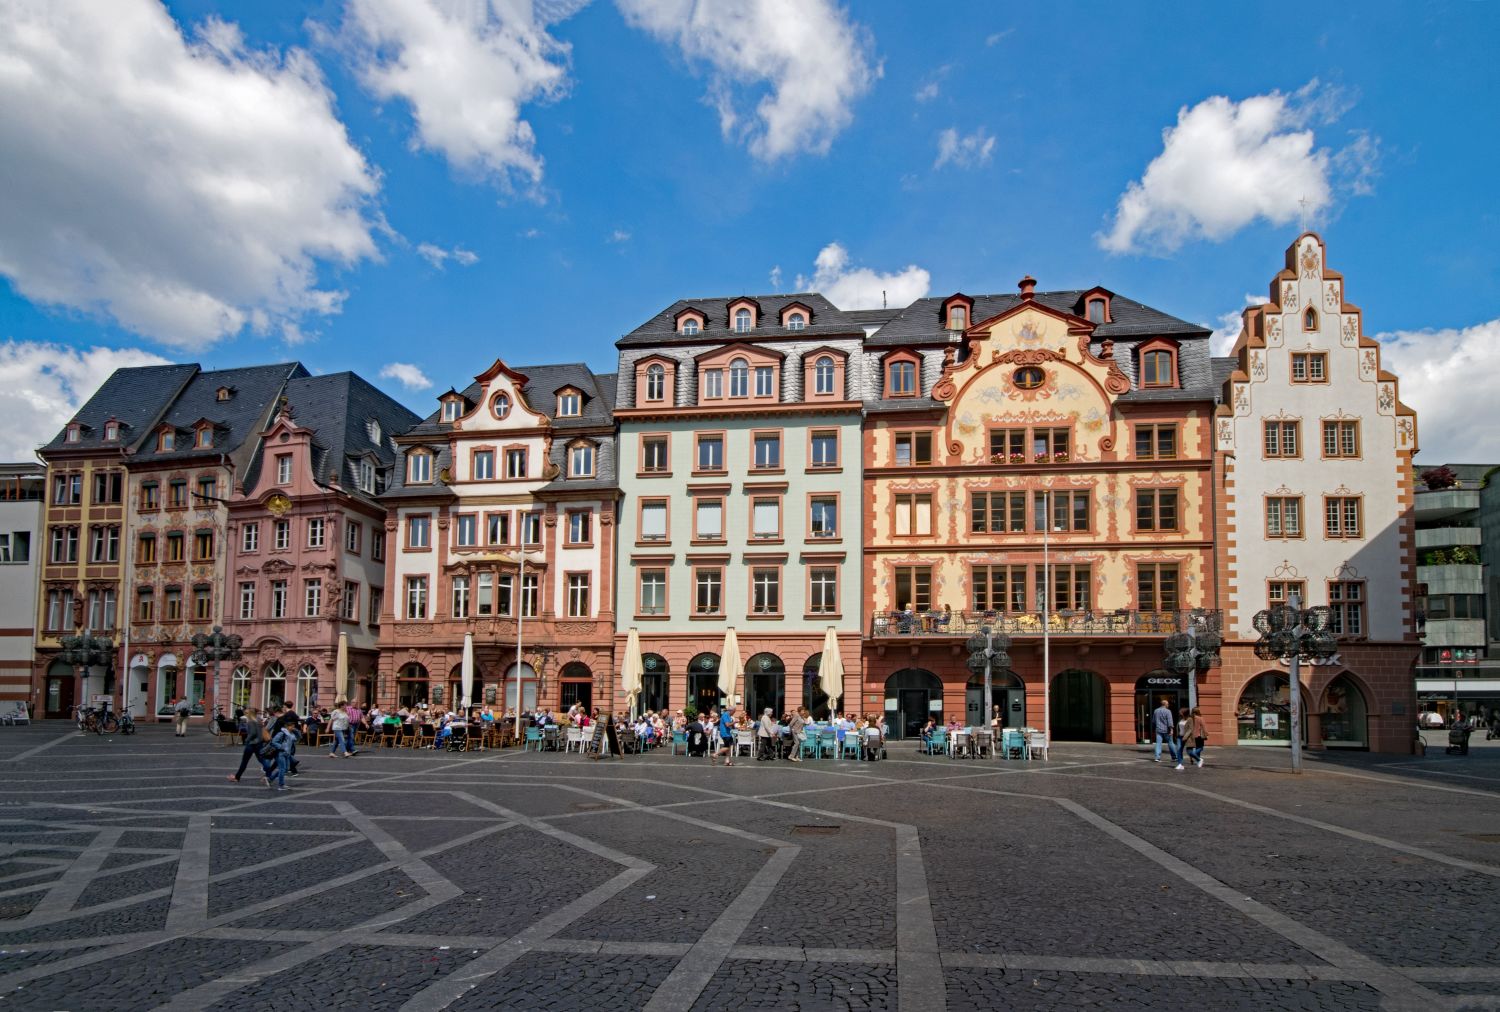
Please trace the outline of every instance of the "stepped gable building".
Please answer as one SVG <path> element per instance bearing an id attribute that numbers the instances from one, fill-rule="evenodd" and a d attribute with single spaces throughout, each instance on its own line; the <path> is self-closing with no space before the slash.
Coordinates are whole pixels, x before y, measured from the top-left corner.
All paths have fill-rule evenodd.
<path id="1" fill-rule="evenodd" d="M 1129 742 L 1144 737 L 1149 711 L 1161 697 L 1186 706 L 1191 686 L 1163 669 L 1165 639 L 1171 632 L 1216 625 L 1212 423 L 1216 392 L 1207 331 L 1103 288 L 1042 293 L 1028 276 L 1015 294 L 921 299 L 864 341 L 864 370 L 869 382 L 863 438 L 864 583 L 870 618 L 864 647 L 864 709 L 884 712 L 893 736 L 912 737 L 929 716 L 984 721 L 983 674 L 970 669 L 967 639 L 985 626 L 1011 636 L 1010 666 L 993 671 L 994 699 L 1008 726 L 1049 727 L 1054 739 Z M 1217 714 L 1217 679 L 1212 671 L 1195 686 L 1200 705 Z"/>
<path id="2" fill-rule="evenodd" d="M 618 340 L 621 511 L 615 655 L 620 658 L 632 627 L 640 637 L 644 675 L 640 709 L 719 706 L 719 669 L 727 632 L 734 629 L 742 663 L 734 673 L 737 700 L 753 713 L 806 705 L 817 715 L 827 715 L 830 703 L 818 688 L 819 661 L 828 629 L 834 631 L 847 677 L 842 708 L 857 709 L 861 602 L 860 405 L 868 384 L 862 347 L 866 327 L 815 293 L 681 299 Z"/>
<path id="3" fill-rule="evenodd" d="M 34 709 L 32 668 L 36 630 L 35 621 L 43 545 L 43 521 L 47 469 L 35 462 L 0 463 L 0 712 L 11 713 L 18 703 L 30 703 Z"/>
<path id="4" fill-rule="evenodd" d="M 1305 605 L 1329 606 L 1341 649 L 1333 659 L 1303 672 L 1302 698 L 1309 716 L 1304 729 L 1310 746 L 1366 747 L 1381 751 L 1409 751 L 1414 710 L 1413 666 L 1420 652 L 1413 603 L 1416 580 L 1412 458 L 1417 450 L 1416 414 L 1400 402 L 1397 377 L 1382 368 L 1380 344 L 1365 335 L 1360 309 L 1347 302 L 1344 277 L 1329 268 L 1322 238 L 1306 232 L 1287 249 L 1285 267 L 1271 280 L 1268 305 L 1246 309 L 1216 422 L 1217 450 L 1225 456 L 1219 525 L 1222 547 L 1220 594 L 1226 610 L 1226 645 L 1223 656 L 1224 736 L 1244 744 L 1287 744 L 1288 671 L 1286 665 L 1261 661 L 1253 655 L 1255 612 L 1296 595 Z"/>
<path id="5" fill-rule="evenodd" d="M 90 695 L 110 692 L 120 697 L 115 673 L 122 669 L 118 656 L 122 631 L 126 529 L 126 460 L 156 437 L 155 429 L 179 393 L 200 370 L 191 364 L 152 366 L 116 370 L 39 454 L 47 466 L 43 544 L 36 547 L 43 560 L 36 603 L 33 701 L 40 716 L 65 717 Z M 86 633 L 109 638 L 117 649 L 114 663 L 82 671 L 58 659 L 61 637 Z M 133 709 L 143 705 L 137 697 L 131 699 Z M 139 697 L 141 689 L 135 685 L 130 696 Z"/>
<path id="6" fill-rule="evenodd" d="M 392 483 L 380 499 L 387 509 L 387 596 L 380 628 L 379 701 L 410 706 L 424 703 L 447 708 L 460 702 L 464 636 L 472 634 L 477 665 L 471 703 L 565 710 L 575 702 L 608 705 L 615 682 L 613 588 L 617 483 L 613 407 L 615 375 L 595 375 L 583 363 L 512 367 L 498 360 L 462 392 L 451 389 L 440 397 L 438 410 L 396 440 L 400 457 Z"/>
<path id="7" fill-rule="evenodd" d="M 222 666 L 232 708 L 289 702 L 301 713 L 345 695 L 368 704 L 374 697 L 378 634 L 385 597 L 385 510 L 376 497 L 388 487 L 398 463 L 395 436 L 418 425 L 418 416 L 352 372 L 294 378 L 287 383 L 269 424 L 259 431 L 252 456 L 228 503 L 227 574 L 225 628 L 243 639 L 241 661 Z M 348 668 L 343 685 L 336 677 L 340 636 L 344 636 Z"/>
<path id="8" fill-rule="evenodd" d="M 243 474 L 258 450 L 260 435 L 289 382 L 308 373 L 299 362 L 245 368 L 196 372 L 125 461 L 128 470 L 125 603 L 130 615 L 128 634 L 119 645 L 129 656 L 127 685 L 132 711 L 138 715 L 164 712 L 183 694 L 199 713 L 211 713 L 223 690 L 213 685 L 213 666 L 191 666 L 192 636 L 225 624 L 225 588 L 228 582 L 228 504 L 237 476 Z M 220 682 L 228 678 L 227 666 L 220 666 Z"/>

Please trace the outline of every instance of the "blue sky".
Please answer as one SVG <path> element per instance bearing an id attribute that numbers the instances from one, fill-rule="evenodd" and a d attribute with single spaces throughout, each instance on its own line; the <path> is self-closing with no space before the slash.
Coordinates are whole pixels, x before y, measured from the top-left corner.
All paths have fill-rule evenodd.
<path id="1" fill-rule="evenodd" d="M 1386 335 L 1405 396 L 1422 414 L 1424 461 L 1500 454 L 1500 433 L 1475 434 L 1452 396 L 1452 377 L 1500 365 L 1500 198 L 1493 183 L 1500 74 L 1489 50 L 1500 29 L 1496 4 L 1328 4 L 1299 19 L 1284 6 L 925 3 L 794 0 L 321 0 L 313 3 L 116 0 L 103 24 L 86 0 L 0 0 L 0 52 L 33 72 L 0 81 L 0 238 L 0 407 L 11 457 L 46 438 L 111 367 L 157 356 L 221 366 L 297 358 L 316 371 L 357 369 L 424 414 L 447 385 L 461 386 L 498 355 L 512 362 L 580 359 L 609 372 L 616 338 L 677 297 L 818 287 L 853 307 L 892 294 L 1007 291 L 1027 272 L 1047 288 L 1104 286 L 1215 327 L 1265 288 L 1303 219 L 1321 231 L 1370 332 Z"/>

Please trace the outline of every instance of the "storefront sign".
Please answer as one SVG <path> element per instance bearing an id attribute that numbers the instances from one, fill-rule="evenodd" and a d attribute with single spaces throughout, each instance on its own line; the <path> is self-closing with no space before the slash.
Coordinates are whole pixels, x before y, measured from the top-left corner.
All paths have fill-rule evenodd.
<path id="1" fill-rule="evenodd" d="M 1305 665 L 1317 667 L 1336 666 L 1343 666 L 1341 654 L 1336 652 L 1328 657 L 1320 659 L 1304 659 L 1301 663 Z M 1290 667 L 1290 662 L 1289 658 L 1282 657 L 1278 662 L 1284 667 Z"/>
<path id="2" fill-rule="evenodd" d="M 1151 687 L 1174 688 L 1181 688 L 1184 683 L 1184 679 L 1180 676 L 1175 677 L 1169 676 L 1154 676 L 1141 679 L 1144 684 Z"/>
<path id="3" fill-rule="evenodd" d="M 943 705 L 941 698 L 937 698 L 929 701 L 929 712 L 940 713 Z"/>
<path id="4" fill-rule="evenodd" d="M 1263 712 L 1260 716 L 1260 728 L 1263 730 L 1274 731 L 1279 730 L 1279 714 L 1274 712 Z"/>

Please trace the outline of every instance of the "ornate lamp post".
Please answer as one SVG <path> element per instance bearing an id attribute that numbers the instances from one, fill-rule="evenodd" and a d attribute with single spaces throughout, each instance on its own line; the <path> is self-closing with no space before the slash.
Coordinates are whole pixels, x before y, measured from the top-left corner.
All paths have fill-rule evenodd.
<path id="1" fill-rule="evenodd" d="M 105 666 L 111 663 L 115 648 L 109 638 L 97 637 L 86 631 L 82 635 L 61 637 L 60 641 L 61 647 L 57 658 L 68 664 L 81 668 L 80 674 L 83 699 L 82 703 L 87 704 L 89 668 L 93 666 Z"/>
<path id="2" fill-rule="evenodd" d="M 1222 645 L 1219 612 L 1193 611 L 1187 631 L 1170 635 L 1164 642 L 1164 668 L 1172 673 L 1184 676 L 1188 686 L 1188 704 L 1190 708 L 1197 706 L 1196 678 L 1218 664 L 1220 660 L 1219 652 Z"/>
<path id="3" fill-rule="evenodd" d="M 1292 771 L 1299 774 L 1302 770 L 1301 734 L 1300 665 L 1303 660 L 1311 662 L 1327 659 L 1337 652 L 1337 640 L 1330 630 L 1330 609 L 1324 606 L 1303 609 L 1297 596 L 1293 594 L 1288 604 L 1260 611 L 1255 614 L 1253 624 L 1261 636 L 1255 647 L 1256 656 L 1264 660 L 1279 660 L 1289 664 L 1289 705 Z"/>
<path id="4" fill-rule="evenodd" d="M 241 658 L 242 637 L 234 634 L 225 635 L 220 626 L 214 626 L 210 634 L 196 633 L 190 639 L 195 649 L 188 659 L 189 664 L 200 668 L 211 662 L 213 666 L 213 682 L 216 705 L 221 706 L 223 698 L 220 692 L 219 678 L 219 662 L 225 660 L 236 661 Z"/>
<path id="5" fill-rule="evenodd" d="M 997 666 L 1008 669 L 1011 665 L 1008 650 L 1012 642 L 1009 636 L 996 632 L 988 625 L 984 625 L 979 632 L 968 639 L 966 645 L 971 652 L 966 666 L 975 673 L 984 673 L 983 729 L 992 731 L 993 687 L 993 669 Z M 991 748 L 998 747 L 993 742 Z"/>

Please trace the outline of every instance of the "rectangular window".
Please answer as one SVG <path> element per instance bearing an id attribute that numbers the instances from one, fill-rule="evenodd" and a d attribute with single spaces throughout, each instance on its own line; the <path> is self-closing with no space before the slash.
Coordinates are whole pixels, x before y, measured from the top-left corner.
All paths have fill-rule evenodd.
<path id="1" fill-rule="evenodd" d="M 325 520 L 319 516 L 308 519 L 307 528 L 307 547 L 311 549 L 320 549 L 325 546 L 326 534 Z"/>
<path id="2" fill-rule="evenodd" d="M 504 615 L 513 615 L 513 600 L 514 578 L 511 574 L 500 574 L 497 579 L 497 614 Z"/>
<path id="3" fill-rule="evenodd" d="M 696 455 L 696 470 L 700 472 L 719 472 L 725 469 L 724 446 L 723 437 L 718 435 L 710 436 L 701 436 L 697 438 Z"/>
<path id="4" fill-rule="evenodd" d="M 890 396 L 914 396 L 916 389 L 916 364 L 909 361 L 898 361 L 890 364 L 887 369 L 888 381 L 888 392 Z"/>
<path id="5" fill-rule="evenodd" d="M 198 477 L 196 490 L 199 508 L 209 508 L 209 502 L 218 498 L 217 489 L 217 480 L 212 476 Z"/>
<path id="6" fill-rule="evenodd" d="M 1323 457 L 1328 458 L 1354 458 L 1360 456 L 1359 439 L 1359 422 L 1355 420 L 1338 420 L 1322 422 L 1323 444 Z"/>
<path id="7" fill-rule="evenodd" d="M 494 602 L 494 573 L 485 571 L 477 574 L 477 591 L 476 595 L 477 613 L 482 616 L 487 616 L 493 614 Z"/>
<path id="8" fill-rule="evenodd" d="M 455 546 L 460 547 L 477 547 L 477 517 L 473 514 L 460 514 L 456 517 L 455 528 Z"/>
<path id="9" fill-rule="evenodd" d="M 1170 612 L 1178 610 L 1179 573 L 1177 564 L 1161 563 L 1141 563 L 1136 568 L 1138 604 L 1138 610 L 1145 612 Z"/>
<path id="10" fill-rule="evenodd" d="M 242 535 L 242 552 L 253 553 L 258 551 L 259 539 L 259 524 L 255 522 L 247 522 L 242 525 L 241 531 Z"/>
<path id="11" fill-rule="evenodd" d="M 839 537 L 838 512 L 838 499 L 833 496 L 816 496 L 810 499 L 810 508 L 809 531 L 811 537 L 821 539 L 833 539 Z"/>
<path id="12" fill-rule="evenodd" d="M 426 484 L 432 482 L 432 455 L 424 451 L 419 452 L 413 452 L 408 455 L 408 482 L 415 484 Z"/>
<path id="13" fill-rule="evenodd" d="M 1026 491 L 1008 491 L 1004 492 L 973 492 L 971 498 L 971 533 L 984 534 L 1024 533 L 1026 529 Z"/>
<path id="14" fill-rule="evenodd" d="M 1026 608 L 1026 566 L 980 565 L 971 568 L 972 597 L 974 610 L 980 612 L 1024 612 Z"/>
<path id="15" fill-rule="evenodd" d="M 182 590 L 178 587 L 167 587 L 164 593 L 164 612 L 163 619 L 167 622 L 180 622 L 182 618 Z"/>
<path id="16" fill-rule="evenodd" d="M 930 566 L 897 566 L 894 570 L 895 599 L 899 608 L 905 610 L 908 606 L 917 611 L 926 611 L 931 609 L 931 586 L 932 570 Z"/>
<path id="17" fill-rule="evenodd" d="M 289 596 L 288 582 L 284 580 L 277 580 L 271 582 L 271 617 L 277 619 L 286 618 L 288 614 Z"/>
<path id="18" fill-rule="evenodd" d="M 276 481 L 278 485 L 289 485 L 292 481 L 292 454 L 277 454 L 276 459 Z"/>
<path id="19" fill-rule="evenodd" d="M 0 534 L 0 562 L 9 563 L 24 563 L 29 561 L 30 549 L 30 533 L 25 531 L 16 531 L 5 534 Z"/>
<path id="20" fill-rule="evenodd" d="M 1046 504 L 1050 499 L 1051 509 L 1051 531 L 1055 533 L 1084 532 L 1090 530 L 1091 494 L 1088 490 L 1067 490 L 1049 492 L 1033 491 L 1033 526 L 1035 531 L 1042 531 L 1046 523 Z"/>
<path id="21" fill-rule="evenodd" d="M 780 569 L 775 567 L 754 567 L 751 572 L 752 594 L 751 613 L 761 615 L 775 615 L 781 613 L 780 584 Z"/>
<path id="22" fill-rule="evenodd" d="M 521 515 L 521 534 L 523 544 L 527 546 L 539 546 L 542 542 L 542 514 L 538 512 L 529 512 Z"/>
<path id="23" fill-rule="evenodd" d="M 121 503 L 123 477 L 121 472 L 95 472 L 94 479 L 93 500 L 95 504 L 111 505 Z"/>
<path id="24" fill-rule="evenodd" d="M 424 576 L 407 576 L 405 582 L 405 590 L 406 600 L 405 617 L 409 620 L 425 620 L 428 616 L 428 578 Z"/>
<path id="25" fill-rule="evenodd" d="M 568 545 L 584 545 L 592 543 L 592 511 L 569 511 L 567 515 L 567 529 Z"/>
<path id="26" fill-rule="evenodd" d="M 506 478 L 511 479 L 523 479 L 527 477 L 528 471 L 527 449 L 508 449 L 505 454 L 506 466 Z"/>
<path id="27" fill-rule="evenodd" d="M 148 482 L 141 485 L 141 503 L 140 507 L 142 511 L 154 511 L 160 508 L 160 494 L 159 485 L 155 482 Z"/>
<path id="28" fill-rule="evenodd" d="M 352 521 L 346 521 L 345 536 L 345 549 L 348 553 L 357 555 L 361 552 L 362 532 L 362 525 Z"/>
<path id="29" fill-rule="evenodd" d="M 667 541 L 667 520 L 668 502 L 664 499 L 658 500 L 643 500 L 641 504 L 640 525 L 638 539 L 642 541 Z"/>
<path id="30" fill-rule="evenodd" d="M 119 527 L 111 525 L 101 525 L 90 527 L 90 543 L 89 562 L 94 563 L 118 562 L 119 534 Z"/>
<path id="31" fill-rule="evenodd" d="M 509 545 L 511 541 L 511 515 L 508 511 L 500 513 L 491 513 L 486 515 L 486 524 L 487 544 L 494 546 L 500 546 Z"/>
<path id="32" fill-rule="evenodd" d="M 710 369 L 703 372 L 702 395 L 703 399 L 718 399 L 723 397 L 723 371 L 719 369 Z"/>
<path id="33" fill-rule="evenodd" d="M 779 433 L 756 433 L 753 439 L 753 468 L 757 470 L 773 470 L 782 468 L 781 457 L 781 437 Z"/>
<path id="34" fill-rule="evenodd" d="M 1302 536 L 1302 497 L 1268 497 L 1266 501 L 1266 537 L 1271 538 L 1297 538 Z"/>
<path id="35" fill-rule="evenodd" d="M 378 588 L 372 588 L 369 596 L 370 602 L 369 607 L 368 624 L 373 627 L 378 627 L 380 620 L 380 616 L 383 606 L 383 590 Z"/>
<path id="36" fill-rule="evenodd" d="M 1325 536 L 1329 538 L 1354 539 L 1361 537 L 1362 523 L 1362 500 L 1357 497 L 1325 497 Z"/>
<path id="37" fill-rule="evenodd" d="M 932 534 L 932 495 L 928 493 L 908 493 L 894 495 L 895 521 L 895 534 L 899 536 L 926 536 Z"/>
<path id="38" fill-rule="evenodd" d="M 212 620 L 212 594 L 209 587 L 195 587 L 194 592 L 194 617 L 196 621 L 205 622 Z"/>
<path id="39" fill-rule="evenodd" d="M 908 431 L 894 433 L 894 465 L 899 466 L 917 466 L 930 465 L 932 461 L 932 433 L 928 431 Z"/>
<path id="40" fill-rule="evenodd" d="M 756 539 L 779 539 L 781 535 L 781 500 L 779 496 L 768 496 L 764 497 L 753 497 L 751 501 L 752 517 L 752 536 Z"/>
<path id="41" fill-rule="evenodd" d="M 143 534 L 138 540 L 136 556 L 137 563 L 149 565 L 157 563 L 157 544 L 155 535 Z"/>
<path id="42" fill-rule="evenodd" d="M 1178 491 L 1174 489 L 1137 489 L 1135 498 L 1136 520 L 1136 530 L 1141 531 L 1172 532 L 1178 531 L 1178 516 L 1179 512 Z"/>
<path id="43" fill-rule="evenodd" d="M 59 475 L 54 478 L 53 493 L 53 505 L 80 505 L 82 496 L 82 475 Z"/>
<path id="44" fill-rule="evenodd" d="M 305 608 L 304 613 L 306 618 L 317 618 L 321 614 L 322 594 L 322 584 L 321 579 L 311 579 L 305 581 L 305 592 L 304 596 Z"/>
<path id="45" fill-rule="evenodd" d="M 167 550 L 166 561 L 170 563 L 182 562 L 185 558 L 185 535 L 181 532 L 172 532 L 167 535 Z"/>
<path id="46" fill-rule="evenodd" d="M 764 398 L 776 396 L 776 392 L 774 379 L 775 371 L 772 366 L 756 366 L 755 371 L 756 396 Z"/>
<path id="47" fill-rule="evenodd" d="M 1291 358 L 1291 382 L 1296 383 L 1320 383 L 1327 381 L 1327 355 L 1323 352 L 1293 352 Z"/>
<path id="48" fill-rule="evenodd" d="M 174 480 L 169 483 L 169 493 L 168 504 L 169 508 L 186 508 L 188 499 L 187 490 L 187 482 L 183 480 Z"/>
<path id="49" fill-rule="evenodd" d="M 989 449 L 992 463 L 1023 463 L 1026 459 L 1027 431 L 1022 428 L 992 429 L 989 434 Z"/>
<path id="50" fill-rule="evenodd" d="M 1294 458 L 1300 456 L 1300 422 L 1293 420 L 1263 421 L 1263 449 L 1265 458 Z"/>
<path id="51" fill-rule="evenodd" d="M 698 540 L 724 540 L 724 525 L 723 521 L 724 503 L 722 498 L 712 498 L 700 497 L 695 500 L 695 515 L 694 538 Z"/>
<path id="52" fill-rule="evenodd" d="M 194 538 L 194 561 L 204 561 L 213 559 L 215 548 L 215 539 L 214 532 L 210 530 L 195 531 Z"/>
<path id="53" fill-rule="evenodd" d="M 380 562 L 384 561 L 385 555 L 385 533 L 377 526 L 372 532 L 371 555 L 372 562 Z"/>
<path id="54" fill-rule="evenodd" d="M 256 616 L 256 585 L 252 582 L 242 582 L 239 586 L 239 618 L 244 621 L 253 620 Z"/>
<path id="55" fill-rule="evenodd" d="M 718 567 L 695 568 L 694 574 L 695 586 L 695 594 L 694 613 L 701 615 L 717 615 L 722 614 L 723 569 Z"/>
<path id="56" fill-rule="evenodd" d="M 638 613 L 644 615 L 666 615 L 666 569 L 653 568 L 639 570 Z"/>
<path id="57" fill-rule="evenodd" d="M 539 595 L 539 579 L 535 574 L 527 573 L 522 581 L 521 600 L 522 613 L 524 617 L 535 617 L 538 612 L 537 607 Z"/>
<path id="58" fill-rule="evenodd" d="M 642 472 L 650 474 L 664 474 L 669 472 L 668 453 L 668 438 L 664 436 L 650 436 L 642 438 Z"/>
<path id="59" fill-rule="evenodd" d="M 490 450 L 473 452 L 473 479 L 478 480 L 492 480 L 495 476 L 495 461 L 494 452 Z"/>
<path id="60" fill-rule="evenodd" d="M 1050 595 L 1046 594 L 1045 580 L 1048 573 L 1047 567 L 1039 566 L 1034 568 L 1035 583 L 1034 594 L 1039 605 L 1045 599 L 1050 612 L 1085 611 L 1090 607 L 1092 580 L 1090 564 L 1055 564 L 1050 567 L 1052 585 Z"/>
<path id="61" fill-rule="evenodd" d="M 581 443 L 571 447 L 568 456 L 570 477 L 590 477 L 594 475 L 594 466 L 595 448 L 592 443 Z"/>
<path id="62" fill-rule="evenodd" d="M 150 588 L 140 588 L 137 593 L 137 601 L 136 618 L 137 622 L 149 623 L 155 621 L 154 594 Z"/>
<path id="63" fill-rule="evenodd" d="M 1269 605 L 1273 607 L 1281 606 L 1290 604 L 1294 596 L 1300 606 L 1305 607 L 1307 603 L 1305 581 L 1270 581 L 1268 585 L 1268 597 Z"/>
<path id="64" fill-rule="evenodd" d="M 351 622 L 357 622 L 360 611 L 360 584 L 353 581 L 344 581 L 344 594 L 341 605 L 343 620 Z"/>
<path id="65" fill-rule="evenodd" d="M 814 567 L 809 570 L 809 597 L 808 611 L 813 614 L 829 615 L 839 613 L 838 590 L 838 569 L 834 567 Z"/>
<path id="66" fill-rule="evenodd" d="M 73 595 L 70 589 L 55 589 L 48 592 L 48 606 L 46 624 L 47 629 L 53 631 L 59 631 L 72 627 L 72 611 Z"/>
<path id="67" fill-rule="evenodd" d="M 290 539 L 291 524 L 289 520 L 282 519 L 274 521 L 273 528 L 273 539 L 274 549 L 282 551 L 289 550 L 290 546 Z"/>
<path id="68" fill-rule="evenodd" d="M 1335 636 L 1358 637 L 1366 634 L 1364 581 L 1335 581 L 1328 583 L 1330 616 L 1330 630 Z"/>
<path id="69" fill-rule="evenodd" d="M 451 614 L 453 618 L 468 618 L 470 611 L 470 584 L 468 576 L 454 576 L 451 581 Z"/>
<path id="70" fill-rule="evenodd" d="M 1036 462 L 1065 461 L 1069 459 L 1070 443 L 1070 428 L 1039 428 L 1033 430 L 1031 439 L 1032 449 L 1032 459 Z"/>
<path id="71" fill-rule="evenodd" d="M 417 550 L 430 548 L 430 517 L 424 516 L 415 516 L 408 519 L 407 528 L 407 548 Z"/>
<path id="72" fill-rule="evenodd" d="M 567 577 L 567 613 L 570 618 L 586 618 L 592 614 L 592 603 L 590 583 L 590 575 L 586 573 L 569 573 Z"/>
<path id="73" fill-rule="evenodd" d="M 812 430 L 810 434 L 810 467 L 820 469 L 839 467 L 838 430 L 834 430 Z"/>
<path id="74" fill-rule="evenodd" d="M 1135 455 L 1138 460 L 1162 460 L 1175 459 L 1177 455 L 1177 425 L 1162 423 L 1160 424 L 1140 424 L 1135 427 Z"/>

